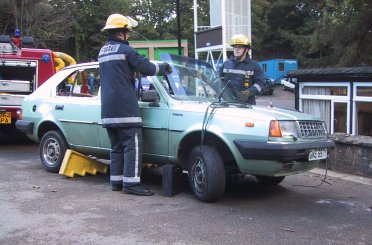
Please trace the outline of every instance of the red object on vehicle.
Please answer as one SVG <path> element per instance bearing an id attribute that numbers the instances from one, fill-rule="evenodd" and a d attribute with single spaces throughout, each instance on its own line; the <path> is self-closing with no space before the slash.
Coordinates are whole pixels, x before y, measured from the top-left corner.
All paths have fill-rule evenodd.
<path id="1" fill-rule="evenodd" d="M 15 45 L 16 45 L 19 49 L 22 41 L 22 39 L 18 37 L 14 37 L 12 40 Z"/>
<path id="2" fill-rule="evenodd" d="M 14 124 L 17 119 L 17 115 L 21 115 L 21 105 L 24 98 L 35 90 L 56 72 L 53 54 L 51 50 L 47 49 L 25 48 L 18 48 L 22 46 L 22 43 L 17 44 L 17 40 L 21 42 L 22 38 L 12 39 L 8 36 L 2 35 L 0 38 L 0 131 L 7 133 L 15 128 Z"/>

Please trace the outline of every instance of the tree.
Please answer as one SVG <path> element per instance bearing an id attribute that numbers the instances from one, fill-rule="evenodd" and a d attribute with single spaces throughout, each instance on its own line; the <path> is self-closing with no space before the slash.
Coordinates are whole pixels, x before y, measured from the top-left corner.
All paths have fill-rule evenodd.
<path id="1" fill-rule="evenodd" d="M 35 46 L 45 48 L 52 44 L 52 47 L 60 47 L 64 42 L 66 35 L 70 34 L 69 30 L 73 24 L 73 19 L 69 12 L 66 9 L 65 3 L 59 5 L 57 9 L 51 1 L 41 0 L 37 0 L 33 1 L 29 0 L 6 0 L 1 3 L 1 15 L 4 20 L 2 28 L 4 29 L 3 34 L 13 35 L 15 29 L 17 28 L 21 30 L 23 36 L 32 36 L 35 40 Z"/>
<path id="2" fill-rule="evenodd" d="M 80 0 L 78 1 L 73 1 L 73 6 L 70 8 L 74 16 L 74 24 L 69 31 L 74 34 L 68 37 L 65 41 L 64 49 L 73 54 L 76 59 L 80 61 L 89 61 L 96 60 L 98 53 L 106 38 L 105 33 L 99 31 L 104 27 L 107 17 L 113 13 L 122 13 L 126 15 L 126 11 L 128 11 L 129 1 L 123 0 Z"/>
<path id="3" fill-rule="evenodd" d="M 255 59 L 261 60 L 277 58 L 295 58 L 299 60 L 302 67 L 354 66 L 367 65 L 372 65 L 372 2 L 368 0 L 252 0 L 252 34 L 253 52 Z M 170 1 L 162 0 L 1 0 L 0 5 L 0 29 L 3 34 L 12 35 L 15 29 L 19 28 L 25 36 L 33 36 L 37 47 L 46 48 L 67 53 L 73 56 L 80 62 L 95 59 L 99 50 L 107 37 L 99 30 L 103 27 L 108 16 L 113 13 L 119 13 L 133 17 L 138 20 L 139 26 L 135 28 L 131 36 L 131 40 L 156 39 L 177 39 L 177 25 L 175 0 Z M 181 38 L 189 40 L 189 55 L 194 56 L 194 36 L 193 1 L 187 0 L 180 0 L 181 16 Z M 209 26 L 209 0 L 198 0 L 198 17 L 199 25 Z"/>
<path id="4" fill-rule="evenodd" d="M 132 37 L 132 39 L 140 40 L 145 39 L 149 40 L 154 39 L 177 39 L 177 34 L 178 32 L 177 27 L 176 4 L 175 0 L 171 1 L 157 0 L 134 0 L 132 3 L 131 13 L 139 22 L 139 26 L 135 28 Z M 193 45 L 194 35 L 193 8 L 193 1 L 187 0 L 180 0 L 180 5 L 181 39 L 185 39 L 189 41 L 189 56 L 193 56 L 194 44 Z M 209 0 L 199 0 L 199 9 L 204 12 L 208 13 Z M 200 19 L 201 23 L 206 23 L 210 14 L 206 14 Z"/>
<path id="5" fill-rule="evenodd" d="M 134 17 L 139 20 L 140 25 L 136 29 L 136 31 L 133 36 L 135 39 L 146 37 L 144 38 L 161 39 L 168 39 L 169 37 L 174 38 L 173 34 L 170 34 L 168 30 L 169 26 L 169 22 L 173 19 L 176 18 L 175 1 L 153 0 L 133 0 L 132 3 L 131 12 Z"/>
<path id="6" fill-rule="evenodd" d="M 319 14 L 319 18 L 313 34 L 313 41 L 311 47 L 317 55 L 308 62 L 312 66 L 359 66 L 372 65 L 372 2 L 367 0 L 343 0 L 339 1 L 331 0 L 326 0 L 323 5 L 319 5 L 313 7 L 313 11 Z"/>
<path id="7" fill-rule="evenodd" d="M 277 1 L 271 0 L 252 1 L 252 32 L 254 52 L 259 60 L 279 58 L 297 58 L 298 52 L 302 50 L 298 48 L 298 44 L 302 47 L 306 46 L 307 35 L 313 31 L 308 24 L 312 22 L 312 16 L 306 11 L 302 10 L 297 0 L 281 0 Z"/>

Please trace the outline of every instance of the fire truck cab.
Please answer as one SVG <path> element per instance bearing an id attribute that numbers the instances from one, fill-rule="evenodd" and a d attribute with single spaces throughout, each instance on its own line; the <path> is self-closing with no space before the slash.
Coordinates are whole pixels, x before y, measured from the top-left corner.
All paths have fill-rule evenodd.
<path id="1" fill-rule="evenodd" d="M 53 52 L 48 49 L 42 49 L 32 48 L 33 44 L 32 38 L 28 37 L 23 38 L 19 48 L 8 35 L 1 35 L 0 38 L 0 132 L 5 134 L 14 132 L 16 129 L 14 125 L 21 113 L 21 105 L 24 98 L 35 90 L 56 72 L 56 58 Z"/>

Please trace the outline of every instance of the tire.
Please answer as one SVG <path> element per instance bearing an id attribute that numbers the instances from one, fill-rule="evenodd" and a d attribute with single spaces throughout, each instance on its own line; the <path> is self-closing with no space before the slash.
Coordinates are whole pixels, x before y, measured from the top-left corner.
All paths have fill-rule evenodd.
<path id="1" fill-rule="evenodd" d="M 268 186 L 272 186 L 277 185 L 283 181 L 285 177 L 285 176 L 276 177 L 268 176 L 261 176 L 259 175 L 255 176 L 257 180 L 258 180 L 260 184 Z"/>
<path id="2" fill-rule="evenodd" d="M 49 131 L 42 137 L 39 148 L 40 152 L 40 158 L 43 165 L 48 172 L 58 173 L 64 158 L 66 150 L 68 149 L 68 145 L 64 137 L 60 131 Z"/>
<path id="3" fill-rule="evenodd" d="M 189 183 L 192 190 L 195 196 L 200 200 L 204 202 L 213 202 L 217 200 L 224 194 L 226 181 L 226 176 L 224 166 L 222 159 L 216 149 L 207 145 L 204 145 L 200 153 L 200 146 L 195 147 L 191 152 L 189 156 L 188 165 L 188 173 Z"/>

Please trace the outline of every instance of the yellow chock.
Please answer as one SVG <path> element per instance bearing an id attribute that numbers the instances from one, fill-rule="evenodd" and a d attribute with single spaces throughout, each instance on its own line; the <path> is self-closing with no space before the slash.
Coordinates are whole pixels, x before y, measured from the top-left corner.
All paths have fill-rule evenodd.
<path id="1" fill-rule="evenodd" d="M 104 174 L 107 173 L 108 167 L 108 166 L 84 155 L 75 151 L 68 149 L 65 154 L 59 173 L 59 174 L 64 175 L 73 178 L 75 173 L 81 176 L 85 176 L 86 173 L 91 173 L 89 174 L 96 175 L 98 171 L 99 172 Z"/>

